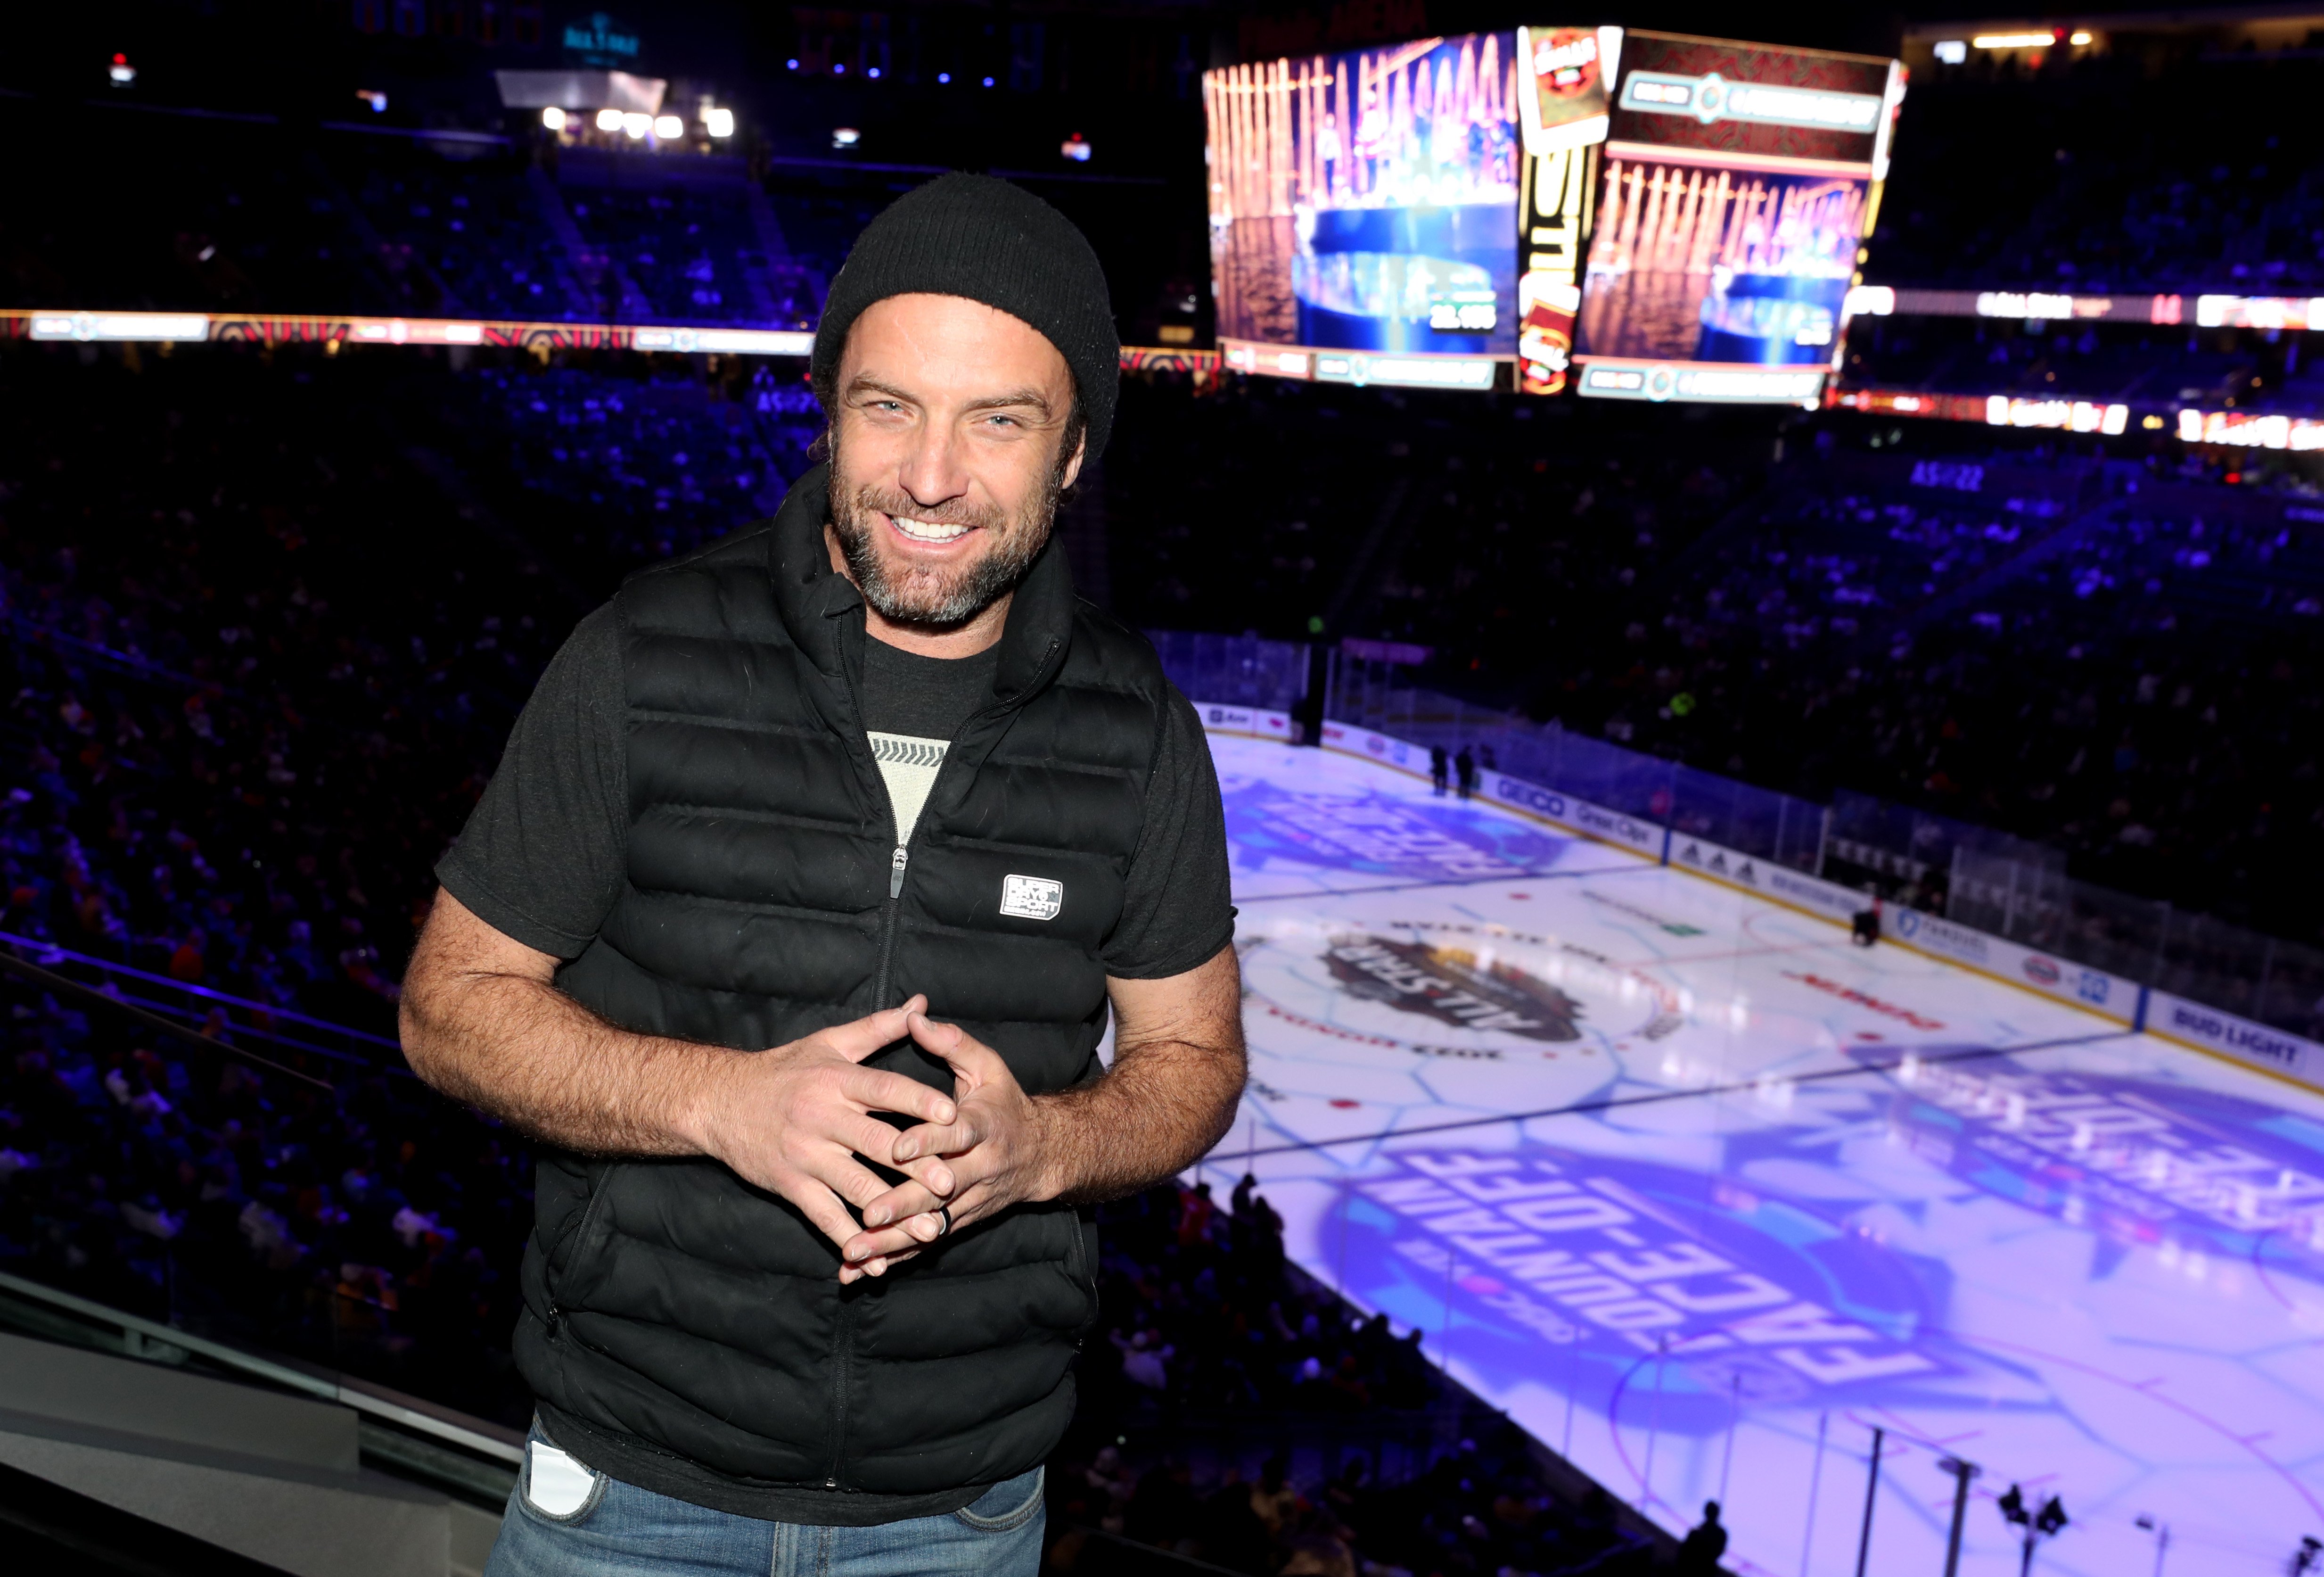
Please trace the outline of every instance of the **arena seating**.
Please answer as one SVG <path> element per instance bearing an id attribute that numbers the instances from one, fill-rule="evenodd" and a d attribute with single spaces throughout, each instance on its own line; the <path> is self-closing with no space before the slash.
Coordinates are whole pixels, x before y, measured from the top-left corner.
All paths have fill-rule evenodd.
<path id="1" fill-rule="evenodd" d="M 529 496 L 588 507 L 609 523 L 594 544 L 634 563 L 691 549 L 776 507 L 789 479 L 804 469 L 814 432 L 814 399 L 795 372 L 787 376 L 762 362 L 749 373 L 740 399 L 685 372 L 673 376 L 608 376 L 566 367 L 483 366 L 463 380 L 463 407 L 474 413 L 470 437 L 478 452 L 493 451 Z"/>
<path id="2" fill-rule="evenodd" d="M 1157 1189 L 1102 1209 L 1104 1340 L 1087 1343 L 1080 1377 L 1084 1395 L 1073 1433 L 1050 1473 L 1049 1499 L 1055 1522 L 1164 1547 L 1235 1572 L 1544 1572 L 1588 1567 L 1616 1572 L 1651 1563 L 1651 1546 L 1600 1495 L 1552 1484 L 1518 1431 L 1464 1396 L 1419 1353 L 1419 1331 L 1393 1335 L 1384 1315 L 1359 1322 L 1338 1297 L 1285 1260 L 1279 1221 L 1246 1176 L 1220 1210 L 1209 1184 Z M 1112 1571 L 1105 1546 L 1085 1548 L 1068 1532 L 1056 1562 L 1068 1571 Z M 1271 1453 L 1253 1470 L 1254 1450 Z"/>
<path id="3" fill-rule="evenodd" d="M 587 319 L 601 316 L 604 302 L 592 299 L 576 264 L 542 215 L 543 194 L 510 159 L 493 155 L 454 162 L 425 145 L 343 138 L 325 143 L 321 166 L 337 184 L 340 210 L 384 270 L 407 291 L 405 311 L 416 314 L 524 320 Z"/>
<path id="4" fill-rule="evenodd" d="M 2310 941 L 2318 930 L 2292 873 L 2316 856 L 2318 756 L 2298 675 L 2316 647 L 2321 525 L 2161 465 L 2075 457 L 2038 438 L 1881 459 L 1834 446 L 1870 433 L 1853 417 L 1786 435 L 1790 463 L 1769 467 L 1767 426 L 1700 416 L 1683 441 L 1649 450 L 1598 428 L 1599 411 L 1407 396 L 1368 400 L 1255 382 L 1188 412 L 1141 393 L 1109 470 L 1116 559 L 1128 613 L 1149 626 L 1244 628 L 1296 639 L 1309 614 L 1330 614 L 1327 634 L 1418 643 L 1437 654 L 1419 682 L 1819 802 L 1842 788 L 1928 808 L 2070 849 L 2080 876 Z M 1195 477 L 1159 457 L 1198 450 L 1205 424 L 1261 422 L 1272 435 L 1263 472 Z M 1993 478 L 1977 495 L 1910 481 L 1918 456 Z M 1176 596 L 1191 565 L 1235 565 L 1201 600 Z M 1336 487 L 1347 499 L 1326 535 L 1305 528 L 1311 500 Z M 1358 562 L 1400 478 L 1380 551 Z M 1917 428 L 1916 445 L 1951 435 Z"/>
<path id="5" fill-rule="evenodd" d="M 2315 121 L 2305 110 L 2323 79 L 2312 51 L 2291 51 L 2273 60 L 2190 52 L 2167 61 L 2137 48 L 2026 70 L 2020 57 L 1980 56 L 1969 63 L 1916 74 L 1869 265 L 1875 283 L 1982 289 L 2306 294 L 2324 283 L 2324 194 Z"/>
<path id="6" fill-rule="evenodd" d="M 855 233 L 889 194 L 758 187 L 740 160 L 573 153 L 561 162 L 528 144 L 465 134 L 460 141 L 308 131 L 245 119 L 141 114 L 101 106 L 64 110 L 72 135 L 55 135 L 54 110 L 0 98 L 0 126 L 51 149 L 26 174 L 24 197 L 0 218 L 12 305 L 143 308 L 276 314 L 369 313 L 523 320 L 808 327 L 819 312 L 822 287 Z M 91 223 L 77 198 L 95 190 L 109 194 Z"/>
<path id="7" fill-rule="evenodd" d="M 2296 678 L 2313 654 L 2323 601 L 2315 532 L 2279 517 L 2255 521 L 2190 498 L 2103 501 L 2068 518 L 1927 510 L 1927 503 L 1808 492 L 1765 509 L 1673 575 L 1666 614 L 1647 624 L 1627 673 L 1584 677 L 1543 699 L 1610 737 L 1821 799 L 1840 787 L 1926 807 L 2067 849 L 2080 877 L 2311 940 L 2316 928 L 2291 873 L 2317 854 L 2315 703 Z M 1860 535 L 1842 545 L 1828 533 L 1851 518 Z"/>
<path id="8" fill-rule="evenodd" d="M 15 672 L 0 793 L 0 943 L 73 969 L 330 1090 L 11 977 L 9 1062 L 0 1072 L 0 1266 L 521 1424 L 528 1403 L 505 1354 L 530 1184 L 526 1143 L 429 1096 L 383 1048 L 433 858 L 457 829 L 542 665 L 573 620 L 632 571 L 767 513 L 807 464 L 821 415 L 795 361 L 181 348 L 169 353 L 0 345 L 0 604 Z M 1126 381 L 1115 445 L 1091 476 L 1116 611 L 1137 626 L 1419 645 L 1425 685 L 1819 802 L 1849 792 L 1921 807 L 2061 849 L 2077 875 L 2308 941 L 2324 940 L 2301 884 L 2324 859 L 2315 654 L 2324 607 L 2324 507 L 2227 484 L 2234 462 L 2116 444 L 1788 413 L 1670 409 L 1654 430 L 1608 406 L 1234 380 L 1200 395 L 1170 376 Z M 14 303 L 802 327 L 887 182 L 540 155 L 540 150 L 77 108 L 0 222 Z M 1288 1266 L 1265 1201 L 1166 1187 L 1105 1209 L 1104 1327 L 1089 1340 L 1084 1415 L 1050 1475 L 1059 1571 L 1118 1570 L 1116 1538 L 1250 1572 L 1615 1572 L 1651 1558 L 1636 1524 L 1568 1480 L 1423 1359 L 1415 1342 Z M 1870 277 L 1904 286 L 2324 291 L 2310 63 L 2180 62 L 2151 80 L 2102 60 L 2022 79 L 1971 69 L 1918 82 Z M 2103 400 L 2314 402 L 2297 349 L 2190 334 L 1896 317 L 1850 337 L 1852 379 L 1934 392 Z M 291 1011 L 350 1031 L 322 1051 L 292 1044 Z M 2268 1020 L 2324 1039 L 2324 1005 Z M 31 108 L 0 99 L 0 124 L 31 136 Z"/>
<path id="9" fill-rule="evenodd" d="M 1255 379 L 1194 402 L 1173 387 L 1126 384 L 1120 435 L 1105 463 L 1121 612 L 1143 626 L 1253 631 L 1286 638 L 1307 635 L 1311 617 L 1329 635 L 1378 635 L 1434 646 L 1489 691 L 1526 683 L 1554 646 L 1619 639 L 1635 587 L 1716 517 L 1733 487 L 1748 487 L 1766 459 L 1766 423 L 1690 412 L 1687 444 L 1650 444 L 1600 407 L 1323 388 Z M 1255 428 L 1268 436 L 1257 447 L 1222 441 L 1229 430 Z"/>
<path id="10" fill-rule="evenodd" d="M 24 161 L 0 220 L 0 266 L 13 306 L 297 312 L 324 306 L 344 312 L 411 311 L 392 277 L 392 260 L 369 257 L 315 166 L 273 126 L 227 119 L 194 121 L 0 97 L 0 130 L 19 146 L 43 148 L 42 157 Z"/>
<path id="11" fill-rule="evenodd" d="M 72 347 L 10 351 L 11 428 L 0 452 L 0 584 L 22 683 L 7 724 L 18 773 L 0 821 L 8 932 L 44 955 L 292 1072 L 128 1020 L 102 1002 L 7 978 L 11 1044 L 0 1082 L 0 1266 L 138 1313 L 297 1355 L 512 1424 L 528 1405 L 506 1354 L 530 1177 L 524 1141 L 438 1100 L 357 1034 L 330 1043 L 277 1015 L 302 1010 L 383 1036 L 434 851 L 451 835 L 558 632 L 624 571 L 759 513 L 803 463 L 812 400 L 779 380 L 707 382 L 627 368 L 302 354 L 293 373 L 233 348 L 84 366 Z M 1226 1210 L 1172 1186 L 1106 1209 L 1106 1330 L 1090 1343 L 1089 1408 L 1052 1489 L 1058 1523 L 1098 1541 L 1065 1569 L 1100 1571 L 1112 1534 L 1259 1573 L 1298 1556 L 1416 1571 L 1542 1570 L 1637 1554 L 1646 1535 L 1533 1463 L 1519 1436 L 1434 1373 L 1408 1332 L 1366 1322 L 1286 1262 L 1270 1211 L 1246 1196 Z M 1271 1473 L 1233 1442 L 1263 1439 L 1283 1460 Z"/>

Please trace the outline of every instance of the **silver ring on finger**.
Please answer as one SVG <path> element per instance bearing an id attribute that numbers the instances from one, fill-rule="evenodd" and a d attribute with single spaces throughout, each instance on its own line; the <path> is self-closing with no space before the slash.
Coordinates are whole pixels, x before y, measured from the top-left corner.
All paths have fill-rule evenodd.
<path id="1" fill-rule="evenodd" d="M 938 1235 L 939 1238 L 950 1233 L 954 1227 L 954 1223 L 948 1206 L 940 1204 L 936 1212 L 940 1218 L 941 1225 Z"/>

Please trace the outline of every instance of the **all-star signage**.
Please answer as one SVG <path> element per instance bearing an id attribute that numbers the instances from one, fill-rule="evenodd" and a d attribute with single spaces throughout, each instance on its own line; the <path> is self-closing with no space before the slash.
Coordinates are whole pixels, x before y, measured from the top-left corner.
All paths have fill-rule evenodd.
<path id="1" fill-rule="evenodd" d="M 1475 952 L 1367 935 L 1336 938 L 1324 958 L 1329 969 L 1351 995 L 1367 997 L 1458 1027 L 1501 1031 L 1536 1041 L 1562 1042 L 1580 1039 L 1581 1004 L 1556 988 L 1506 963 L 1480 963 Z"/>
<path id="2" fill-rule="evenodd" d="M 1553 1060 L 1665 1039 L 1687 1024 L 1678 993 L 1649 970 L 1623 964 L 1581 944 L 1486 923 L 1388 917 L 1344 931 L 1329 923 L 1286 916 L 1246 933 L 1241 944 L 1246 995 L 1254 1008 L 1339 1042 L 1406 1049 L 1438 1058 Z"/>
<path id="3" fill-rule="evenodd" d="M 1511 1383 L 1556 1369 L 1542 1343 L 1570 1349 L 1570 1362 L 1627 1373 L 1644 1353 L 1665 1356 L 1666 1428 L 1721 1427 L 1736 1390 L 1766 1403 L 1935 1380 L 1952 1368 L 1918 1338 L 1941 1308 L 1948 1281 L 1942 1266 L 1879 1244 L 1784 1201 L 1712 1186 L 1699 1173 L 1529 1144 L 1514 1153 L 1434 1148 L 1393 1154 L 1394 1171 L 1346 1184 L 1325 1234 L 1346 1232 L 1344 1276 L 1360 1299 L 1403 1322 L 1442 1331 L 1448 1295 L 1459 1326 L 1452 1342 L 1462 1362 Z"/>

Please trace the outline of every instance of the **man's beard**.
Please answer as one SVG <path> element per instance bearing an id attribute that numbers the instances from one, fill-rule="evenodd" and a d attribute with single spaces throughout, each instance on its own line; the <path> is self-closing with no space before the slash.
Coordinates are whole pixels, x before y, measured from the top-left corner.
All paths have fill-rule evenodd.
<path id="1" fill-rule="evenodd" d="M 831 523 L 851 575 L 868 605 L 894 624 L 944 629 L 964 625 L 1016 588 L 1049 538 L 1061 490 L 1061 476 L 1052 468 L 1021 513 L 1013 517 L 1000 508 L 955 503 L 935 511 L 920 510 L 906 494 L 868 484 L 848 494 L 835 487 L 829 496 Z M 984 552 L 950 568 L 908 563 L 890 567 L 874 541 L 885 526 L 875 517 L 881 514 L 974 528 L 990 539 Z M 841 468 L 835 448 L 831 468 L 835 479 Z"/>

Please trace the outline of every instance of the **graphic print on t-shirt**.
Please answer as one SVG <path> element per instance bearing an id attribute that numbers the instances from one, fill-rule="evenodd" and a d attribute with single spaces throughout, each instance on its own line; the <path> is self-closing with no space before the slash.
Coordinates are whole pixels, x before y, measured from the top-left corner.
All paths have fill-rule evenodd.
<path id="1" fill-rule="evenodd" d="M 873 731 L 868 735 L 873 755 L 885 783 L 894 812 L 896 842 L 900 846 L 908 842 L 948 749 L 949 741 Z"/>

